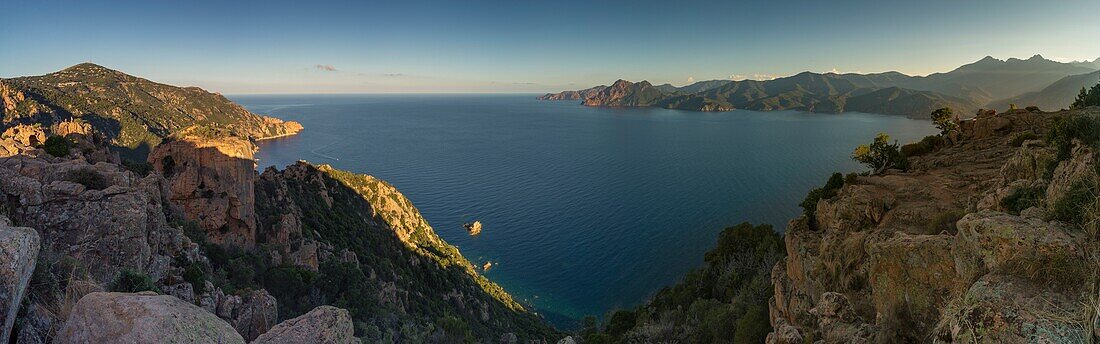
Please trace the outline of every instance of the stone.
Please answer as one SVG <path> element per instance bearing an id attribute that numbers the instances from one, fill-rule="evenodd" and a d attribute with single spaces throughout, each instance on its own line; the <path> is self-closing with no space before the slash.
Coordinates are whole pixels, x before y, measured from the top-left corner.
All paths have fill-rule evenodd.
<path id="1" fill-rule="evenodd" d="M 6 217 L 2 221 L 9 224 L 0 224 L 0 327 L 0 343 L 7 343 L 24 295 L 30 281 L 36 262 L 41 243 L 39 235 L 34 229 L 22 227 L 11 227 Z"/>
<path id="2" fill-rule="evenodd" d="M 987 273 L 1001 270 L 1019 260 L 1036 261 L 1046 259 L 1084 261 L 1084 252 L 1068 229 L 1060 225 L 1046 222 L 1040 219 L 1028 218 L 990 211 L 983 211 L 965 215 L 957 224 L 958 230 L 952 250 L 958 275 L 963 283 L 971 283 Z"/>
<path id="3" fill-rule="evenodd" d="M 1049 204 L 1054 204 L 1063 198 L 1077 182 L 1090 180 L 1095 183 L 1100 181 L 1096 167 L 1100 162 L 1096 160 L 1096 156 L 1092 148 L 1075 141 L 1075 146 L 1072 151 L 1070 159 L 1060 162 L 1054 171 L 1050 182 L 1046 190 L 1046 198 Z"/>
<path id="4" fill-rule="evenodd" d="M 186 218 L 197 223 L 207 232 L 207 240 L 217 244 L 252 248 L 256 241 L 255 196 L 254 192 L 256 176 L 253 154 L 255 147 L 249 140 L 230 137 L 220 138 L 209 138 L 188 136 L 163 143 L 154 148 L 147 159 L 155 171 L 169 181 L 172 203 L 181 208 Z"/>
<path id="5" fill-rule="evenodd" d="M 198 307 L 168 295 L 158 295 L 148 292 L 134 294 L 124 293 L 98 292 L 89 294 L 80 299 L 73 308 L 70 315 L 55 340 L 56 344 L 76 343 L 246 343 L 243 339 L 228 323 L 214 315 Z"/>
<path id="6" fill-rule="evenodd" d="M 515 344 L 518 342 L 518 338 L 515 333 L 508 332 L 510 333 L 505 333 L 500 336 L 500 341 L 498 341 L 502 344 Z"/>
<path id="7" fill-rule="evenodd" d="M 556 343 L 558 344 L 575 344 L 577 343 L 572 336 L 568 336 L 564 338 L 563 338 Z"/>
<path id="8" fill-rule="evenodd" d="M 479 235 L 482 229 L 482 223 L 476 220 L 471 223 L 467 223 L 463 224 L 463 227 L 468 231 L 469 235 L 474 236 Z"/>
<path id="9" fill-rule="evenodd" d="M 266 332 L 274 326 L 278 320 L 277 303 L 276 299 L 263 289 L 244 292 L 242 296 L 234 296 L 224 297 L 219 304 L 216 314 L 230 323 L 244 339 L 250 341 L 256 338 L 261 334 Z"/>
<path id="10" fill-rule="evenodd" d="M 349 343 L 359 343 L 355 336 L 352 322 L 349 311 L 331 306 L 319 306 L 304 315 L 282 322 L 256 338 L 251 344 L 301 344 L 324 343 L 342 344 Z"/>

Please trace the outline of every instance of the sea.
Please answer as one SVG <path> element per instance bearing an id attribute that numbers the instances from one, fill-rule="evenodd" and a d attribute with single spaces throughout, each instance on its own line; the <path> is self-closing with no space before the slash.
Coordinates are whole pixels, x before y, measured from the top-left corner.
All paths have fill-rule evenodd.
<path id="1" fill-rule="evenodd" d="M 477 266 L 493 263 L 485 275 L 560 328 L 573 328 L 585 315 L 604 316 L 610 311 L 637 306 L 702 263 L 704 253 L 715 244 L 717 234 L 724 228 L 743 222 L 772 225 L 778 233 L 802 210 L 797 205 L 811 188 L 821 186 L 832 172 L 860 172 L 866 170 L 850 158 L 852 150 L 882 131 L 903 144 L 936 132 L 930 121 L 863 113 L 822 114 L 793 111 L 737 111 L 712 113 L 649 108 L 602 108 L 582 106 L 578 101 L 538 101 L 535 94 L 451 94 L 411 95 L 371 94 L 367 95 L 237 95 L 229 98 L 254 112 L 299 122 L 306 128 L 299 135 L 261 142 L 257 156 L 260 170 L 273 165 L 281 168 L 302 160 L 375 176 L 391 183 L 409 198 L 443 239 L 456 246 Z M 478 219 L 484 226 L 479 236 L 470 236 L 461 225 Z"/>

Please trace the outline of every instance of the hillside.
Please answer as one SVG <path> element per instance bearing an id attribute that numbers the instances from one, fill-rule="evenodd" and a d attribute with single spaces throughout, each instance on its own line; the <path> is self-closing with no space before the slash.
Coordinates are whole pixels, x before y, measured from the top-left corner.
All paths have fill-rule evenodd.
<path id="1" fill-rule="evenodd" d="M 1063 63 L 1047 60 L 1037 55 L 1026 60 L 1016 59 L 1000 60 L 989 57 L 944 73 L 938 73 L 925 76 L 910 76 L 896 72 L 867 74 L 847 73 L 843 74 L 802 72 L 796 75 L 764 81 L 748 80 L 735 81 L 721 80 L 702 81 L 681 88 L 666 84 L 660 86 L 623 88 L 614 95 L 590 100 L 591 91 L 570 91 L 542 96 L 538 99 L 579 99 L 589 106 L 648 106 L 697 111 L 726 111 L 734 109 L 743 109 L 763 111 L 780 110 L 795 110 L 826 113 L 853 111 L 901 115 L 924 119 L 931 110 L 943 107 L 952 107 L 958 115 L 969 116 L 978 109 L 1003 104 L 991 101 L 1037 91 L 1063 78 L 1097 70 L 1091 63 Z M 1048 93 L 1024 94 L 1018 105 L 1027 106 L 1032 102 L 1057 105 L 1062 102 L 1053 89 Z M 1070 85 L 1078 80 L 1064 81 Z M 635 91 L 645 93 L 635 95 Z"/>
<path id="2" fill-rule="evenodd" d="M 159 84 L 92 66 L 81 65 L 50 76 L 70 80 L 56 85 L 29 77 L 10 84 L 51 84 L 50 99 L 68 102 L 65 108 L 47 107 L 34 86 L 21 93 L 0 141 L 0 234 L 36 233 L 42 254 L 11 258 L 0 246 L 0 262 L 31 268 L 0 275 L 0 304 L 17 304 L 4 314 L 14 325 L 11 342 L 30 343 L 61 342 L 58 333 L 90 333 L 113 325 L 93 324 L 151 310 L 118 305 L 147 302 L 186 308 L 188 317 L 205 319 L 202 324 L 221 323 L 217 330 L 229 342 L 251 341 L 270 331 L 274 337 L 289 335 L 275 324 L 292 326 L 332 311 L 345 318 L 333 324 L 343 338 L 358 337 L 371 342 L 496 342 L 502 338 L 526 341 L 558 340 L 562 335 L 484 276 L 453 246 L 441 239 L 408 199 L 388 183 L 375 178 L 302 162 L 279 170 L 272 168 L 257 174 L 254 140 L 290 133 L 287 122 L 256 116 L 217 95 Z M 100 114 L 65 115 L 101 104 L 119 118 L 140 118 L 159 125 L 158 130 L 145 132 L 159 143 L 148 153 L 148 164 L 120 160 L 111 150 L 126 136 L 115 136 L 88 122 Z M 81 306 L 90 302 L 110 302 L 112 315 L 95 314 L 107 306 Z M 64 136 L 63 144 L 51 144 L 54 135 Z M 157 110 L 143 113 L 124 112 L 139 108 Z M 165 297 L 153 298 L 136 292 L 156 293 Z M 154 334 L 158 329 L 129 328 Z"/>
<path id="3" fill-rule="evenodd" d="M 46 127 L 64 121 L 76 119 L 89 123 L 107 138 L 112 145 L 122 149 L 144 153 L 167 137 L 184 129 L 195 126 L 225 131 L 229 135 L 256 140 L 296 134 L 302 128 L 299 124 L 258 115 L 250 112 L 219 94 L 211 93 L 196 87 L 179 87 L 158 83 L 89 63 L 82 63 L 51 74 L 5 79 L 0 79 L 0 96 L 4 105 L 0 112 L 5 127 L 15 124 L 41 124 Z"/>
<path id="4" fill-rule="evenodd" d="M 1053 110 L 1069 108 L 1081 88 L 1090 88 L 1100 82 L 1100 71 L 1090 73 L 1068 76 L 1059 80 L 1037 92 L 1029 92 L 1013 97 L 992 102 L 989 107 L 995 109 L 1004 110 L 1009 108 L 1010 104 L 1015 104 L 1020 107 L 1029 106 L 1037 106 L 1042 109 L 1049 110 Z"/>
<path id="5" fill-rule="evenodd" d="M 1100 193 L 1096 188 L 1100 180 L 1100 107 L 1040 114 L 1021 110 L 960 121 L 960 129 L 945 137 L 946 143 L 908 157 L 908 170 L 889 170 L 881 174 L 836 174 L 822 187 L 811 191 L 801 205 L 806 213 L 790 221 L 781 238 L 767 226 L 740 225 L 723 230 L 716 246 L 704 256 L 704 266 L 687 274 L 679 283 L 663 289 L 643 306 L 612 312 L 599 324 L 592 318 L 578 335 L 592 342 L 631 343 L 656 342 L 801 344 L 806 343 L 1085 343 L 1100 338 L 1096 293 L 1100 288 Z"/>

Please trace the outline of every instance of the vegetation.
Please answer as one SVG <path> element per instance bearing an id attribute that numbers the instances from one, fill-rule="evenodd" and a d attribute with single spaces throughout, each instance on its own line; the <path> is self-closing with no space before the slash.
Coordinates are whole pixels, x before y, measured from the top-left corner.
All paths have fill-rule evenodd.
<path id="1" fill-rule="evenodd" d="M 49 154 L 56 157 L 63 157 L 68 155 L 70 148 L 71 144 L 68 139 L 60 136 L 49 136 L 46 140 L 43 145 L 43 149 Z"/>
<path id="2" fill-rule="evenodd" d="M 107 181 L 103 176 L 93 169 L 85 167 L 69 171 L 66 177 L 66 180 L 83 185 L 85 188 L 93 190 L 101 190 L 107 187 Z"/>
<path id="3" fill-rule="evenodd" d="M 1100 106 L 1100 83 L 1099 83 L 1088 89 L 1082 87 L 1079 94 L 1071 105 L 1074 108 L 1080 108 L 1090 106 Z"/>
<path id="4" fill-rule="evenodd" d="M 1073 116 L 1056 118 L 1055 122 L 1047 133 L 1046 142 L 1057 149 L 1056 161 L 1063 161 L 1070 158 L 1072 151 L 1074 139 L 1079 140 L 1086 145 L 1095 145 L 1100 142 L 1100 117 L 1080 116 Z"/>
<path id="5" fill-rule="evenodd" d="M 584 326 L 577 334 L 587 343 L 612 343 L 671 342 L 694 343 L 761 343 L 771 330 L 766 304 L 773 292 L 770 276 L 772 266 L 785 255 L 782 239 L 769 225 L 753 226 L 747 222 L 721 231 L 716 247 L 705 254 L 703 267 L 690 271 L 679 284 L 662 289 L 647 304 L 634 309 L 620 310 L 609 315 L 601 326 L 597 326 L 595 318 L 586 319 Z"/>
<path id="6" fill-rule="evenodd" d="M 810 191 L 799 205 L 803 210 L 803 214 L 811 221 L 813 221 L 818 201 L 822 199 L 829 199 L 835 197 L 840 188 L 846 183 L 845 178 L 839 173 L 833 173 L 824 186 L 820 188 L 815 188 Z"/>
<path id="7" fill-rule="evenodd" d="M 907 161 L 900 151 L 897 143 L 889 143 L 890 137 L 883 133 L 879 133 L 870 145 L 861 145 L 856 148 L 852 155 L 853 159 L 871 168 L 873 174 L 878 174 L 883 172 L 888 169 L 903 169 L 907 168 Z"/>
<path id="8" fill-rule="evenodd" d="M 1090 208 L 1100 195 L 1100 186 L 1096 185 L 1096 182 L 1086 179 L 1081 179 L 1074 182 L 1068 191 L 1061 198 L 1054 200 L 1050 208 L 1052 218 L 1065 222 L 1079 226 L 1084 226 L 1086 222 L 1092 220 L 1086 216 L 1089 212 Z"/>
<path id="9" fill-rule="evenodd" d="M 1015 215 L 1019 215 L 1020 212 L 1028 208 L 1040 205 L 1041 200 L 1045 193 L 1045 188 L 1039 187 L 1027 187 L 1017 189 L 1011 194 L 1002 199 L 999 205 L 1008 212 Z"/>
<path id="10" fill-rule="evenodd" d="M 134 293 L 144 291 L 159 291 L 156 287 L 152 278 L 145 274 L 129 269 L 122 269 L 115 281 L 111 285 L 110 290 L 116 292 L 121 292 Z"/>
<path id="11" fill-rule="evenodd" d="M 928 234 L 937 234 L 945 232 L 953 235 L 957 233 L 957 222 L 967 213 L 964 211 L 959 209 L 947 211 L 936 216 L 928 225 Z"/>
<path id="12" fill-rule="evenodd" d="M 1022 147 L 1023 143 L 1029 140 L 1036 140 L 1040 138 L 1039 136 L 1032 132 L 1028 131 L 1029 132 L 1023 132 L 1013 137 L 1009 144 L 1014 147 Z"/>
<path id="13" fill-rule="evenodd" d="M 141 161 L 130 159 L 122 159 L 122 166 L 127 170 L 131 171 L 139 176 L 144 177 L 148 175 L 153 169 L 152 165 L 145 161 Z"/>
<path id="14" fill-rule="evenodd" d="M 931 135 L 933 136 L 927 136 L 920 141 L 913 143 L 901 146 L 901 154 L 906 157 L 912 157 L 924 155 L 933 152 L 946 144 L 946 142 L 942 136 Z"/>
<path id="15" fill-rule="evenodd" d="M 945 136 L 954 131 L 958 131 L 958 125 L 954 121 L 954 117 L 953 110 L 948 107 L 946 108 L 941 108 L 936 110 L 931 113 L 931 118 L 935 126 L 941 131 L 941 135 Z"/>

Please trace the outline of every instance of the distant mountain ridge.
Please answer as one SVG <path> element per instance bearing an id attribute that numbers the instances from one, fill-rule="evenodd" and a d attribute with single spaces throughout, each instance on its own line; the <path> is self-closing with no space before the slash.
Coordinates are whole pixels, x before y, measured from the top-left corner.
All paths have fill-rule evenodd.
<path id="1" fill-rule="evenodd" d="M 211 93 L 197 87 L 178 87 L 155 82 L 90 63 L 83 63 L 47 75 L 0 79 L 0 97 L 4 105 L 0 110 L 4 125 L 40 123 L 48 125 L 75 118 L 88 122 L 99 132 L 105 133 L 111 144 L 117 147 L 134 150 L 144 147 L 154 147 L 167 137 L 185 130 L 215 130 L 237 137 L 258 140 L 295 134 L 303 128 L 300 124 L 254 114 L 217 93 Z"/>
<path id="2" fill-rule="evenodd" d="M 588 106 L 631 107 L 655 107 L 699 111 L 727 111 L 735 109 L 764 110 L 797 110 L 813 112 L 836 113 L 851 111 L 870 112 L 924 118 L 930 111 L 943 107 L 951 107 L 964 116 L 972 114 L 978 109 L 1003 104 L 994 101 L 1037 91 L 1067 76 L 1086 74 L 1097 70 L 1100 61 L 1065 63 L 1048 60 L 1038 54 L 1026 60 L 1013 58 L 1003 60 L 987 57 L 945 73 L 937 73 L 926 76 L 910 76 L 895 71 L 874 74 L 804 72 L 792 76 L 763 81 L 753 80 L 714 80 L 702 81 L 681 87 L 665 84 L 654 87 L 645 81 L 636 83 L 620 80 L 611 86 L 548 94 L 538 98 L 545 100 L 581 100 Z M 1048 106 L 1062 103 L 1031 100 Z"/>

